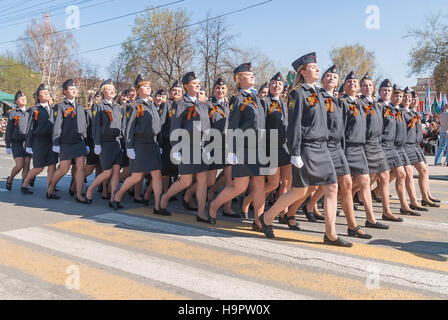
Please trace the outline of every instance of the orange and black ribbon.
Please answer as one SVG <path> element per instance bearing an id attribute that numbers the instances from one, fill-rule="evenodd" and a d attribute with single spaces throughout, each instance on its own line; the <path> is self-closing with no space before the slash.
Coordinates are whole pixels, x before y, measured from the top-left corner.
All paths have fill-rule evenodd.
<path id="1" fill-rule="evenodd" d="M 418 121 L 417 117 L 413 117 L 412 119 L 411 117 L 409 124 L 408 123 L 408 128 L 414 129 L 415 125 Z"/>
<path id="2" fill-rule="evenodd" d="M 281 112 L 282 112 L 282 109 L 280 107 L 278 102 L 276 101 L 274 101 L 271 105 L 270 109 L 268 110 L 268 114 L 271 114 L 276 111 Z"/>
<path id="3" fill-rule="evenodd" d="M 175 115 L 175 109 L 173 108 L 169 111 L 169 115 L 168 115 L 170 119 Z"/>
<path id="4" fill-rule="evenodd" d="M 371 117 L 372 116 L 374 115 L 374 109 L 372 105 L 367 105 L 369 106 L 364 106 L 364 110 L 366 117 L 367 117 L 370 112 Z"/>
<path id="5" fill-rule="evenodd" d="M 191 116 L 196 117 L 197 115 L 196 105 L 194 105 L 188 109 L 188 113 L 187 118 L 189 120 L 191 120 Z"/>
<path id="6" fill-rule="evenodd" d="M 113 122 L 113 118 L 112 111 L 108 110 L 105 110 L 106 114 L 107 114 L 109 119 L 111 123 Z"/>
<path id="7" fill-rule="evenodd" d="M 332 113 L 334 112 L 334 106 L 333 99 L 330 97 L 325 100 L 326 106 L 326 111 Z"/>
<path id="8" fill-rule="evenodd" d="M 358 113 L 358 111 L 356 107 L 356 105 L 350 105 L 349 107 L 351 112 L 353 113 L 354 117 L 356 117 Z"/>
<path id="9" fill-rule="evenodd" d="M 21 118 L 20 115 L 18 115 L 13 118 L 14 120 L 14 126 L 17 126 L 19 123 Z"/>
<path id="10" fill-rule="evenodd" d="M 34 115 L 34 120 L 37 121 L 38 120 L 39 112 L 38 110 L 35 110 Z"/>
<path id="11" fill-rule="evenodd" d="M 217 112 L 220 114 L 225 118 L 226 118 L 225 114 L 222 112 L 218 106 L 214 106 L 211 110 L 209 115 L 210 119 L 211 119 L 214 113 Z"/>
<path id="12" fill-rule="evenodd" d="M 139 118 L 143 116 L 144 115 L 144 111 L 145 111 L 143 106 L 144 105 L 140 104 L 136 106 L 137 113 L 136 117 Z"/>
<path id="13" fill-rule="evenodd" d="M 402 116 L 401 111 L 397 111 L 397 112 L 396 116 L 395 116 L 398 121 L 399 119 L 401 123 L 402 121 Z"/>
<path id="14" fill-rule="evenodd" d="M 307 99 L 308 103 L 309 102 L 311 107 L 314 107 L 316 103 L 320 102 L 319 101 L 316 93 L 314 93 L 309 97 Z"/>
<path id="15" fill-rule="evenodd" d="M 64 118 L 67 118 L 69 114 L 71 114 L 71 118 L 74 118 L 75 116 L 74 112 L 74 108 L 72 107 L 68 107 L 65 112 L 64 114 Z"/>
<path id="16" fill-rule="evenodd" d="M 249 95 L 243 102 L 242 107 L 241 105 L 240 111 L 243 112 L 248 104 L 253 104 L 256 109 L 258 109 L 258 105 L 255 102 Z"/>
<path id="17" fill-rule="evenodd" d="M 387 108 L 385 109 L 384 118 L 388 117 L 386 116 L 389 115 L 393 117 L 395 117 L 395 116 L 391 110 Z"/>

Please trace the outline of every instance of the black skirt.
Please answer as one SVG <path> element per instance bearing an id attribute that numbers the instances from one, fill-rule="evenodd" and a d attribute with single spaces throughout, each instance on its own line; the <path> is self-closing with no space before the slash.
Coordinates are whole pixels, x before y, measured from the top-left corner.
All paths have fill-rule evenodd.
<path id="1" fill-rule="evenodd" d="M 365 154 L 368 162 L 369 174 L 374 174 L 389 171 L 389 167 L 386 156 L 380 144 L 376 143 L 365 143 L 364 148 Z"/>
<path id="2" fill-rule="evenodd" d="M 399 167 L 403 166 L 403 164 L 400 156 L 394 146 L 386 145 L 382 145 L 383 152 L 385 153 L 388 164 L 390 169 L 398 168 Z"/>
<path id="3" fill-rule="evenodd" d="M 14 159 L 17 158 L 31 157 L 32 155 L 27 153 L 26 151 L 25 144 L 25 140 L 24 140 L 21 142 L 17 141 L 13 141 L 12 144 L 12 149 L 11 147 L 12 154 Z"/>
<path id="4" fill-rule="evenodd" d="M 52 151 L 52 137 L 38 137 L 34 136 L 32 141 L 33 159 L 33 168 L 44 168 L 48 166 L 58 164 L 58 155 Z"/>
<path id="5" fill-rule="evenodd" d="M 170 156 L 170 155 L 172 148 L 171 143 L 169 139 L 164 139 L 162 142 L 162 176 L 177 176 L 179 173 L 178 166 L 172 163 Z"/>
<path id="6" fill-rule="evenodd" d="M 300 169 L 293 165 L 292 170 L 293 177 L 292 186 L 295 188 L 305 188 L 311 186 L 315 186 L 335 184 L 337 183 L 337 177 L 330 152 L 325 141 L 321 142 L 302 142 L 301 147 L 301 156 L 304 166 Z"/>
<path id="7" fill-rule="evenodd" d="M 132 173 L 145 173 L 160 170 L 162 169 L 162 164 L 159 146 L 157 143 L 144 144 L 140 144 L 136 143 L 134 147 L 135 155 L 136 155 L 134 160 L 130 159 L 130 163 L 129 170 Z"/>
<path id="8" fill-rule="evenodd" d="M 422 149 L 419 144 L 415 144 L 414 146 L 416 150 L 417 155 L 419 159 L 419 162 L 425 162 L 423 163 L 427 164 L 427 160 Z"/>
<path id="9" fill-rule="evenodd" d="M 369 174 L 369 167 L 366 155 L 364 151 L 364 144 L 348 144 L 345 149 L 345 153 L 349 166 L 351 174 L 355 176 L 358 175 L 364 175 Z"/>
<path id="10" fill-rule="evenodd" d="M 203 149 L 193 148 L 193 145 L 190 145 L 189 153 L 189 157 L 185 154 L 182 155 L 182 161 L 178 166 L 178 170 L 180 175 L 194 174 L 210 170 L 209 169 L 209 165 L 206 162 L 205 155 Z"/>
<path id="11" fill-rule="evenodd" d="M 99 156 L 99 159 L 101 166 L 103 170 L 108 170 L 112 169 L 113 165 L 121 165 L 122 161 L 123 152 L 122 151 L 120 143 L 116 141 L 112 141 L 110 142 L 102 142 L 101 145 L 101 152 Z"/>
<path id="12" fill-rule="evenodd" d="M 350 175 L 350 169 L 344 151 L 341 147 L 337 147 L 339 148 L 329 148 L 330 153 L 335 170 L 338 177 L 344 176 L 346 175 Z"/>
<path id="13" fill-rule="evenodd" d="M 85 144 L 82 140 L 81 142 L 74 144 L 61 144 L 60 147 L 60 157 L 61 161 L 70 160 L 77 159 L 75 158 L 86 156 L 87 152 Z"/>
<path id="14" fill-rule="evenodd" d="M 404 147 L 396 147 L 396 149 L 401 159 L 403 166 L 410 166 L 411 164 L 411 163 L 408 156 L 405 151 Z"/>
<path id="15" fill-rule="evenodd" d="M 250 149 L 244 148 L 244 159 L 238 158 L 238 164 L 232 166 L 232 178 L 251 177 L 262 176 L 266 176 L 271 174 L 271 170 L 269 170 L 269 163 L 265 164 L 262 164 L 259 158 L 258 149 Z"/>

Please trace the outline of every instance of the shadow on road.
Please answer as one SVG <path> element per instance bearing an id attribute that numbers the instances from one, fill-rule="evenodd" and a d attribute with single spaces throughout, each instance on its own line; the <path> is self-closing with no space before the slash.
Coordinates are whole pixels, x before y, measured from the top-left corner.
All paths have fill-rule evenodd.
<path id="1" fill-rule="evenodd" d="M 448 243 L 443 242 L 425 241 L 417 241 L 405 243 L 399 242 L 383 239 L 373 240 L 368 244 L 373 244 L 393 247 L 399 250 L 408 252 L 425 259 L 437 261 L 447 261 L 447 258 L 441 255 L 448 255 Z"/>

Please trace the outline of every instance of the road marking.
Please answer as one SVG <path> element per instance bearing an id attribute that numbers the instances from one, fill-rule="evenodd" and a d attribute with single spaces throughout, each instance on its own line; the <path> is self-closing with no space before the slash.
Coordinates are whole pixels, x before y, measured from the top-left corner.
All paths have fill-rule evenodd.
<path id="1" fill-rule="evenodd" d="M 4 232 L 4 235 L 76 257 L 104 265 L 139 276 L 161 282 L 198 293 L 215 299 L 233 299 L 238 300 L 250 298 L 256 300 L 288 299 L 297 300 L 309 299 L 309 297 L 273 287 L 224 275 L 206 270 L 185 265 L 156 257 L 138 253 L 112 246 L 37 227 Z"/>
<path id="2" fill-rule="evenodd" d="M 187 299 L 185 297 L 167 292 L 163 290 L 142 285 L 135 281 L 131 280 L 87 266 L 74 261 L 41 252 L 1 239 L 0 240 L 0 264 L 13 268 L 19 269 L 23 272 L 34 276 L 54 285 L 65 286 L 68 275 L 66 272 L 68 266 L 76 265 L 79 266 L 80 282 L 79 293 L 91 298 L 102 300 L 118 300 L 129 299 L 133 300 L 152 299 L 166 299 L 170 300 Z M 78 246 L 75 242 L 70 246 Z"/>
<path id="3" fill-rule="evenodd" d="M 379 270 L 386 270 L 380 274 L 382 280 L 391 278 L 391 281 L 384 281 L 392 284 L 410 286 L 445 294 L 448 287 L 448 276 L 445 287 L 439 280 L 431 281 L 434 277 L 433 273 L 388 265 L 373 263 L 364 259 L 355 259 L 277 244 L 266 244 L 263 240 L 228 236 L 218 231 L 206 231 L 196 228 L 119 214 L 112 213 L 94 217 L 97 221 L 116 224 L 118 227 L 82 220 L 74 220 L 51 225 L 51 227 L 99 239 L 177 258 L 192 263 L 204 265 L 207 269 L 228 271 L 260 279 L 278 282 L 305 290 L 310 290 L 343 299 L 418 299 L 428 298 L 410 291 L 396 289 L 382 283 L 381 289 L 370 291 L 366 286 L 367 271 L 369 266 L 375 265 Z M 331 272 L 345 273 L 344 277 L 320 271 L 316 277 L 316 268 Z M 137 228 L 148 233 L 126 230 L 129 228 Z M 402 279 L 405 274 L 412 274 L 410 278 Z M 313 271 L 298 267 L 310 266 Z M 430 280 L 422 281 L 421 278 Z"/>
<path id="4" fill-rule="evenodd" d="M 353 243 L 353 248 L 343 248 L 323 245 L 322 238 L 308 235 L 295 231 L 280 229 L 275 230 L 276 237 L 275 242 L 285 243 L 310 247 L 331 252 L 336 252 L 373 259 L 413 266 L 440 271 L 448 272 L 448 264 L 445 257 L 441 258 L 437 255 L 421 254 L 417 255 L 412 252 L 403 251 L 405 244 L 398 243 L 394 246 L 400 249 L 393 249 L 358 243 Z M 148 217 L 163 221 L 183 223 L 198 226 L 212 230 L 218 230 L 234 232 L 255 236 L 259 238 L 264 238 L 263 234 L 253 231 L 251 225 L 242 223 L 236 223 L 223 220 L 219 220 L 216 226 L 210 226 L 196 222 L 195 215 L 181 214 L 174 214 L 170 217 L 154 216 L 151 209 L 143 208 L 139 208 L 125 211 L 127 213 Z"/>

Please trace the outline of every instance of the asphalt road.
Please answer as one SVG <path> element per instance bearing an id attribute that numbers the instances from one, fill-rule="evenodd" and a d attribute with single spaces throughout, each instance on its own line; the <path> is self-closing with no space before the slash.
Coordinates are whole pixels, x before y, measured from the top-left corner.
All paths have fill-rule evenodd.
<path id="1" fill-rule="evenodd" d="M 444 180 L 448 174 L 448 167 L 431 167 L 431 175 L 438 180 L 431 180 L 432 193 L 444 201 L 441 209 L 433 209 L 419 217 L 404 217 L 405 222 L 397 224 L 389 223 L 390 231 L 367 230 L 375 237 L 369 241 L 346 237 L 346 223 L 343 215 L 336 220 L 339 235 L 355 243 L 351 249 L 323 246 L 324 226 L 322 222 L 309 224 L 301 213 L 296 217 L 303 229 L 299 232 L 290 231 L 283 225 L 276 224 L 276 240 L 268 240 L 251 229 L 251 221 L 228 219 L 218 216 L 217 226 L 209 226 L 197 223 L 193 212 L 185 212 L 179 203 L 171 203 L 170 207 L 175 214 L 171 217 L 156 217 L 149 208 L 143 208 L 127 199 L 123 202 L 125 209 L 114 213 L 97 193 L 92 206 L 78 204 L 67 192 L 70 177 L 65 177 L 58 186 L 62 199 L 58 201 L 45 200 L 45 174 L 38 177 L 33 195 L 23 197 L 20 192 L 20 180 L 15 180 L 12 193 L 3 189 L 13 161 L 0 147 L 0 299 L 249 299 L 253 300 L 316 299 L 448 299 L 448 293 L 448 181 Z M 356 211 L 357 221 L 362 226 L 365 220 L 364 211 Z M 391 210 L 398 212 L 399 206 L 394 193 Z M 375 204 L 376 217 L 381 218 L 381 204 Z"/>

